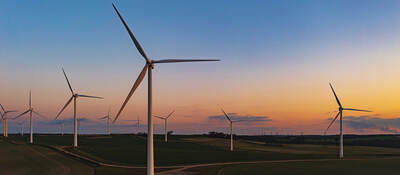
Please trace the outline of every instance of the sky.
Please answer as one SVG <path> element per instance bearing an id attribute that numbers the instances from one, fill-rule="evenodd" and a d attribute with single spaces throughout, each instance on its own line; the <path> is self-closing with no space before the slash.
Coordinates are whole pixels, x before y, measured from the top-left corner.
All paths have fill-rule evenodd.
<path id="1" fill-rule="evenodd" d="M 372 110 L 372 113 L 344 112 L 344 133 L 349 134 L 378 134 L 397 133 L 400 129 L 399 89 L 400 61 L 400 2 L 387 0 L 379 1 L 320 1 L 316 0 L 294 1 L 284 0 L 256 1 L 234 1 L 222 0 L 186 1 L 182 0 L 162 1 L 76 1 L 17 1 L 5 0 L 0 7 L 0 103 L 8 109 L 13 109 L 23 112 L 27 108 L 29 90 L 32 90 L 33 107 L 46 118 L 34 117 L 35 132 L 59 132 L 59 124 L 53 119 L 71 95 L 61 69 L 65 69 L 74 90 L 79 93 L 104 97 L 104 100 L 82 98 L 78 100 L 78 117 L 84 118 L 81 131 L 85 133 L 100 133 L 105 131 L 105 121 L 97 119 L 106 115 L 109 108 L 114 117 L 145 63 L 113 9 L 111 3 L 115 4 L 149 57 L 153 59 L 180 58 L 200 58 L 221 59 L 221 62 L 165 64 L 156 65 L 153 71 L 153 114 L 166 115 L 175 109 L 174 115 L 169 122 L 169 129 L 180 134 L 206 133 L 210 131 L 228 132 L 228 123 L 222 116 L 221 107 L 236 119 L 252 120 L 234 125 L 234 132 L 238 134 L 323 134 L 338 107 L 329 86 L 331 82 L 344 106 Z M 118 120 L 112 127 L 112 132 L 136 132 L 145 130 L 147 119 L 147 81 L 145 80 L 139 87 Z M 72 132 L 72 105 L 58 119 L 67 121 L 65 128 L 67 132 Z M 162 133 L 163 121 L 155 118 L 155 133 Z M 19 131 L 17 122 L 27 118 L 10 121 L 10 132 Z M 336 123 L 327 134 L 338 134 L 338 128 Z M 134 119 L 141 119 L 141 127 L 136 129 Z"/>

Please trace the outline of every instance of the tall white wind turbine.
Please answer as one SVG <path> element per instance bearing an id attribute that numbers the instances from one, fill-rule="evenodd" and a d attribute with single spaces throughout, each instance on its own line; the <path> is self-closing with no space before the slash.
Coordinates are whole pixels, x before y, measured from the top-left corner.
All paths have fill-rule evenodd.
<path id="1" fill-rule="evenodd" d="M 18 122 L 18 126 L 19 125 L 21 130 L 20 131 L 20 135 L 23 136 L 24 134 L 24 127 L 25 121 L 21 121 L 23 122 Z"/>
<path id="2" fill-rule="evenodd" d="M 1 115 L 3 122 L 4 120 L 4 131 L 3 135 L 6 137 L 8 137 L 8 130 L 7 126 L 8 128 L 7 121 L 8 118 L 7 117 L 8 114 L 14 112 L 18 112 L 15 110 L 5 110 L 5 109 L 0 103 L 0 106 L 3 111 L 2 117 Z"/>
<path id="3" fill-rule="evenodd" d="M 46 118 L 47 117 L 45 117 L 37 112 L 32 106 L 31 95 L 31 90 L 29 93 L 29 100 L 28 105 L 29 103 L 28 109 L 24 112 L 15 117 L 14 119 L 18 118 L 28 113 L 29 113 L 30 130 L 30 143 L 33 143 L 33 123 L 32 119 L 33 113 L 37 115 L 38 116 Z"/>
<path id="4" fill-rule="evenodd" d="M 230 118 L 232 117 L 228 117 L 230 116 L 221 108 L 222 111 L 227 119 L 230 123 L 230 134 L 231 138 L 230 147 L 230 151 L 233 151 L 233 123 L 236 122 L 241 122 L 246 120 L 235 120 L 235 121 Z"/>
<path id="5" fill-rule="evenodd" d="M 110 135 L 110 118 L 111 120 L 110 113 L 110 109 L 108 110 L 108 114 L 105 116 L 98 119 L 104 120 L 102 119 L 107 119 L 106 128 L 106 134 L 109 135 Z"/>
<path id="6" fill-rule="evenodd" d="M 162 63 L 169 63 L 190 62 L 213 61 L 220 61 L 215 59 L 173 59 L 153 60 L 148 58 L 143 49 L 137 40 L 120 14 L 116 7 L 112 4 L 114 9 L 118 15 L 125 28 L 129 34 L 134 44 L 138 50 L 140 54 L 145 58 L 146 63 L 139 76 L 135 82 L 131 90 L 126 98 L 114 120 L 114 122 L 116 121 L 127 103 L 133 94 L 136 89 L 142 81 L 148 69 L 148 120 L 147 125 L 148 123 L 147 146 L 147 175 L 154 175 L 154 166 L 153 133 L 152 110 L 152 70 L 155 64 Z"/>
<path id="7" fill-rule="evenodd" d="M 61 122 L 60 124 L 60 128 L 61 136 L 65 135 L 64 134 L 64 122 Z"/>
<path id="8" fill-rule="evenodd" d="M 373 111 L 365 110 L 350 108 L 343 108 L 338 97 L 337 96 L 331 84 L 329 83 L 331 89 L 335 97 L 337 103 L 339 107 L 339 111 L 336 116 L 331 122 L 325 131 L 325 134 L 331 126 L 336 120 L 340 115 L 340 147 L 339 154 L 340 158 L 343 158 L 343 124 L 342 115 L 343 117 L 343 112 L 344 110 L 353 111 L 370 112 L 372 112 Z"/>
<path id="9" fill-rule="evenodd" d="M 80 97 L 90 98 L 103 99 L 102 97 L 98 97 L 94 96 L 84 95 L 76 93 L 75 94 L 71 86 L 66 74 L 65 73 L 64 69 L 62 69 L 64 75 L 68 84 L 68 86 L 72 94 L 72 95 L 65 105 L 63 107 L 59 113 L 57 115 L 55 119 L 57 119 L 65 109 L 71 102 L 73 99 L 74 101 L 74 142 L 73 146 L 76 147 L 78 146 L 78 142 L 77 131 L 78 127 L 77 126 L 77 122 L 76 107 L 77 99 Z"/>
<path id="10" fill-rule="evenodd" d="M 174 112 L 173 110 L 167 117 L 163 117 L 155 115 L 153 115 L 153 116 L 158 118 L 164 120 L 165 126 L 164 125 L 165 137 L 165 142 L 167 142 L 167 121 L 169 117 L 171 117 Z"/>

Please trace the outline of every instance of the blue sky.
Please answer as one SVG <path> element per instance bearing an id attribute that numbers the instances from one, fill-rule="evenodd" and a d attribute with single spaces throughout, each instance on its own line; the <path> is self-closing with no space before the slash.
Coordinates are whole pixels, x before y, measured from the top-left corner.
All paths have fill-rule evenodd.
<path id="1" fill-rule="evenodd" d="M 397 95 L 377 93 L 382 91 L 390 92 L 400 84 L 392 84 L 398 72 L 396 67 L 400 66 L 397 52 L 400 46 L 400 1 L 377 1 L 291 1 L 287 0 L 265 1 L 75 1 L 3 1 L 0 7 L 0 57 L 2 66 L 0 70 L 0 96 L 7 100 L 6 104 L 15 108 L 25 108 L 27 90 L 32 89 L 38 106 L 49 116 L 53 116 L 69 96 L 60 68 L 65 68 L 74 88 L 80 92 L 104 96 L 107 100 L 100 102 L 82 101 L 82 113 L 86 116 L 102 116 L 110 105 L 115 111 L 122 102 L 144 63 L 112 8 L 111 3 L 116 5 L 148 55 L 153 59 L 170 58 L 219 58 L 223 62 L 194 64 L 176 64 L 157 66 L 154 72 L 156 113 L 165 113 L 173 108 L 180 108 L 183 116 L 197 116 L 192 120 L 197 123 L 205 122 L 208 116 L 219 115 L 218 104 L 227 107 L 230 112 L 242 115 L 271 116 L 273 121 L 282 122 L 304 118 L 325 121 L 327 117 L 320 114 L 336 108 L 327 85 L 329 81 L 336 82 L 351 102 L 370 108 L 376 108 L 383 117 L 397 117 L 400 111 L 395 108 L 385 108 L 365 101 L 392 102 Z M 135 118 L 136 114 L 145 115 L 146 91 L 144 83 L 128 107 L 125 119 Z M 270 127 L 295 128 L 289 121 L 289 126 L 280 123 Z M 313 104 L 326 105 L 315 112 L 311 112 Z M 316 95 L 305 102 L 299 102 L 309 94 Z M 376 94 L 372 97 L 362 97 L 361 92 Z M 185 123 L 191 120 L 184 118 L 178 119 Z M 312 93 L 309 87 L 316 88 Z M 100 107 L 102 111 L 92 109 Z M 357 96 L 359 101 L 353 100 Z"/>

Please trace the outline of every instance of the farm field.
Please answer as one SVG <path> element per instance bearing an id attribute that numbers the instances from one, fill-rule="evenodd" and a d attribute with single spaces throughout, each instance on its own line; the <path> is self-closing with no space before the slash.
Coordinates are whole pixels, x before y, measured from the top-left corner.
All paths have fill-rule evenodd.
<path id="1" fill-rule="evenodd" d="M 273 143 L 268 143 L 258 140 L 241 138 L 235 141 L 235 148 L 233 152 L 229 151 L 229 139 L 201 136 L 171 136 L 168 143 L 163 142 L 163 136 L 157 135 L 155 139 L 155 160 L 156 172 L 163 174 L 243 174 L 247 171 L 251 174 L 295 174 L 300 172 L 316 174 L 320 174 L 327 170 L 331 173 L 341 171 L 336 169 L 361 169 L 367 173 L 373 173 L 380 169 L 387 174 L 396 171 L 396 165 L 400 160 L 400 149 L 388 147 L 358 146 L 345 146 L 345 160 L 337 160 L 337 145 Z M 146 136 L 120 134 L 108 136 L 100 135 L 83 135 L 79 137 L 79 149 L 72 148 L 72 135 L 61 136 L 57 135 L 35 135 L 35 145 L 27 144 L 28 136 L 11 135 L 6 139 L 2 138 L 0 143 L 1 153 L 1 173 L 20 174 L 42 174 L 43 171 L 49 174 L 146 174 Z M 113 165 L 131 167 L 128 168 L 101 166 L 74 157 L 55 150 L 51 147 L 62 148 L 69 152 L 100 162 Z M 314 167 L 311 171 L 308 167 Z"/>
<path id="2" fill-rule="evenodd" d="M 356 174 L 369 175 L 375 175 L 379 174 L 390 175 L 396 175 L 400 170 L 398 163 L 400 162 L 400 158 L 394 158 L 392 159 L 382 159 L 360 160 L 337 160 L 293 162 L 276 162 L 268 163 L 246 164 L 232 165 L 216 166 L 212 166 L 193 168 L 185 170 L 188 174 L 193 173 L 201 175 L 236 175 L 249 174 L 272 175 L 277 174 L 284 175 L 307 174 L 315 174 L 334 175 L 338 174 L 345 175 L 352 175 Z"/>

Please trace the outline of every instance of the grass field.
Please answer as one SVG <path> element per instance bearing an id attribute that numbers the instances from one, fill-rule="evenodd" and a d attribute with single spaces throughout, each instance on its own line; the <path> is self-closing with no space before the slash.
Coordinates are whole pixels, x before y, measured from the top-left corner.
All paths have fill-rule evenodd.
<path id="1" fill-rule="evenodd" d="M 94 174 L 94 170 L 91 166 L 81 162 L 75 160 L 60 153 L 54 151 L 48 148 L 32 145 L 17 145 L 13 144 L 0 140 L 0 174 L 4 175 L 19 174 L 36 174 L 51 175 L 56 174 L 60 175 L 65 174 L 73 174 L 77 175 Z"/>
<path id="2" fill-rule="evenodd" d="M 269 163 L 257 164 L 244 164 L 238 165 L 218 166 L 202 167 L 189 169 L 185 170 L 186 172 L 199 174 L 200 175 L 242 175 L 246 174 L 269 175 L 287 175 L 310 174 L 321 175 L 319 174 L 330 175 L 353 175 L 357 174 L 366 175 L 395 175 L 399 174 L 400 168 L 398 165 L 400 162 L 400 158 L 396 158 L 394 159 L 361 160 L 340 160 L 326 161 L 304 162 Z"/>
<path id="3" fill-rule="evenodd" d="M 311 162 L 302 162 L 266 163 L 210 166 L 185 169 L 186 172 L 205 174 L 316 174 L 338 172 L 338 168 L 345 170 L 362 169 L 369 169 L 364 173 L 372 173 L 377 171 L 373 168 L 379 169 L 388 174 L 397 170 L 395 164 L 400 163 L 400 148 L 361 146 L 345 146 L 345 160 L 316 161 L 320 159 L 337 159 L 337 145 L 299 144 L 290 144 L 286 143 L 272 144 L 254 140 L 235 139 L 235 152 L 229 152 L 229 139 L 200 136 L 171 136 L 168 143 L 164 143 L 162 136 L 155 136 L 155 166 L 187 165 L 213 163 L 282 160 L 315 160 Z M 46 147 L 49 145 L 58 147 L 63 146 L 67 150 L 101 162 L 113 164 L 135 166 L 146 166 L 146 136 L 118 135 L 107 136 L 101 135 L 79 136 L 79 149 L 72 148 L 72 135 L 61 136 L 57 135 L 35 135 L 35 145 L 26 144 L 28 137 L 23 137 L 16 135 L 11 135 L 8 139 L 1 138 L 0 143 L 0 174 L 72 174 L 76 175 L 83 174 L 145 174 L 145 168 L 128 169 L 99 166 L 77 159 Z M 156 171 L 164 171 L 167 169 L 156 169 Z"/>

